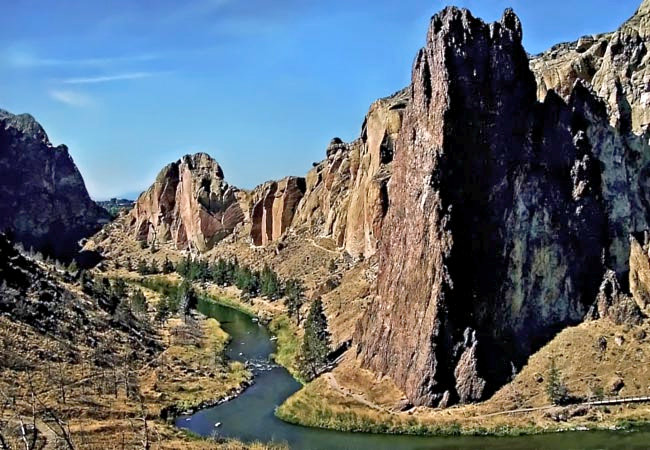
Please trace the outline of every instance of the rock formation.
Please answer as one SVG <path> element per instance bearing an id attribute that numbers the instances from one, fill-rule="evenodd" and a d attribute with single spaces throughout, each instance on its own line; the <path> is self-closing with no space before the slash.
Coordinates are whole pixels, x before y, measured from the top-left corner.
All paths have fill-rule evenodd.
<path id="1" fill-rule="evenodd" d="M 278 240 L 290 226 L 293 220 L 296 209 L 305 192 L 305 178 L 288 177 L 280 181 L 271 181 L 255 189 L 250 215 L 251 227 L 251 238 L 254 245 L 260 246 Z"/>
<path id="2" fill-rule="evenodd" d="M 83 238 L 90 236 L 109 220 L 109 214 L 90 199 L 82 177 L 64 145 L 55 147 L 51 144 L 45 131 L 32 116 L 26 114 L 16 115 L 0 110 L 0 205 L 0 230 L 10 231 L 14 238 L 27 248 L 32 247 L 53 257 L 66 260 L 74 256 L 80 248 L 78 242 Z"/>
<path id="3" fill-rule="evenodd" d="M 647 87 L 650 80 L 650 71 L 648 67 L 648 39 L 650 35 L 650 0 L 644 0 L 636 14 L 615 32 L 583 37 L 576 42 L 559 44 L 532 59 L 531 65 L 538 79 L 538 97 L 542 100 L 550 89 L 554 90 L 567 99 L 570 94 L 574 82 L 579 79 L 590 83 L 598 96 L 605 100 L 610 109 L 612 125 L 625 130 L 630 129 L 640 133 L 650 122 L 650 94 Z"/>
<path id="4" fill-rule="evenodd" d="M 571 85 L 563 98 L 551 91 L 538 104 L 536 81 L 521 43 L 522 31 L 518 17 L 508 9 L 499 22 L 487 25 L 464 10 L 448 8 L 432 18 L 426 46 L 417 55 L 402 128 L 396 140 L 388 192 L 389 206 L 382 226 L 377 296 L 359 325 L 355 336 L 362 365 L 392 378 L 415 405 L 437 405 L 480 400 L 491 394 L 542 345 L 564 326 L 581 322 L 597 295 L 605 272 L 611 269 L 615 279 L 626 279 L 629 269 L 629 235 L 647 229 L 648 137 L 630 136 L 624 122 L 611 123 L 609 110 L 581 80 Z"/>
<path id="5" fill-rule="evenodd" d="M 620 286 L 615 273 L 609 269 L 605 274 L 597 296 L 596 301 L 589 315 L 593 318 L 602 318 L 607 319 L 618 325 L 627 324 L 639 324 L 643 321 L 643 316 L 638 305 L 637 305 L 632 297 L 623 292 Z"/>
<path id="6" fill-rule="evenodd" d="M 226 182 L 221 168 L 215 160 L 204 152 L 191 155 L 187 155 L 162 169 L 152 186 L 139 197 L 130 215 L 130 226 L 135 237 L 150 242 L 172 242 L 177 249 L 189 249 L 202 252 L 211 248 L 222 239 L 230 234 L 238 224 L 243 221 L 244 215 L 238 199 L 238 190 Z"/>
<path id="7" fill-rule="evenodd" d="M 345 143 L 337 138 L 333 139 L 327 150 L 327 159 L 316 165 L 306 176 L 306 192 L 298 208 L 293 226 L 297 228 L 306 227 L 314 234 L 330 237 L 353 256 L 371 256 L 376 252 L 381 230 L 381 225 L 388 203 L 386 187 L 391 173 L 390 169 L 394 151 L 394 142 L 401 126 L 402 115 L 408 99 L 404 90 L 392 96 L 375 102 L 371 107 L 363 124 L 360 138 L 350 143 Z"/>

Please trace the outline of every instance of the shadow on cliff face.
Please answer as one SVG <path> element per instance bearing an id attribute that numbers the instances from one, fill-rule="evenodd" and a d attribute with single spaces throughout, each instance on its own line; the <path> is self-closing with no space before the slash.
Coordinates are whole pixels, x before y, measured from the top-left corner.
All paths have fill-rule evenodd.
<path id="1" fill-rule="evenodd" d="M 648 227 L 638 184 L 649 162 L 634 155 L 650 154 L 650 148 L 627 134 L 628 126 L 612 127 L 605 103 L 580 81 L 576 82 L 567 101 L 550 90 L 543 103 L 537 103 L 537 85 L 522 44 L 522 26 L 514 13 L 507 9 L 501 21 L 488 25 L 464 10 L 448 8 L 432 18 L 426 47 L 419 52 L 413 70 L 411 97 L 397 141 L 389 190 L 390 202 L 383 228 L 378 283 L 379 301 L 371 304 L 355 335 L 363 366 L 392 377 L 414 404 L 440 406 L 485 399 L 512 377 L 535 352 L 566 326 L 579 324 L 596 298 L 604 273 L 611 268 L 622 281 L 628 272 L 629 234 Z"/>

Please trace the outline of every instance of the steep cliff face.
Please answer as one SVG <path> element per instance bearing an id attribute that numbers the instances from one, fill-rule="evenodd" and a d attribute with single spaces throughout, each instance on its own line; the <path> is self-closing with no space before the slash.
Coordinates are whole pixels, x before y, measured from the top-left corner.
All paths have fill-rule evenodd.
<path id="1" fill-rule="evenodd" d="M 278 240 L 290 226 L 293 220 L 297 207 L 305 192 L 305 178 L 288 177 L 282 180 L 268 182 L 254 190 L 252 197 L 252 205 L 250 209 L 251 239 L 254 245 L 259 246 Z"/>
<path id="2" fill-rule="evenodd" d="M 204 152 L 185 156 L 178 161 L 167 166 L 159 173 L 153 185 L 139 197 L 130 215 L 129 225 L 136 239 L 151 242 L 172 242 L 177 249 L 190 249 L 202 252 L 211 248 L 222 239 L 230 234 L 236 226 L 244 220 L 244 215 L 238 199 L 238 190 L 225 181 L 222 169 L 215 160 Z"/>
<path id="3" fill-rule="evenodd" d="M 388 203 L 386 187 L 390 178 L 395 139 L 401 127 L 402 115 L 408 99 L 404 90 L 391 96 L 377 101 L 371 106 L 363 125 L 360 138 L 350 143 L 345 143 L 337 138 L 333 139 L 327 150 L 327 159 L 315 166 L 306 176 L 306 192 L 298 207 L 293 226 L 307 228 L 314 234 L 331 238 L 353 256 L 371 256 L 376 253 L 382 222 Z"/>
<path id="4" fill-rule="evenodd" d="M 30 115 L 16 115 L 0 110 L 0 199 L 0 230 L 10 230 L 17 241 L 58 258 L 66 259 L 75 255 L 79 249 L 78 241 L 92 234 L 109 221 L 109 214 L 90 199 L 82 177 L 64 145 L 53 147 L 44 129 Z"/>
<path id="5" fill-rule="evenodd" d="M 570 95 L 574 82 L 579 79 L 589 82 L 598 96 L 605 100 L 611 110 L 611 124 L 622 129 L 640 132 L 650 123 L 650 91 L 647 86 L 650 79 L 650 71 L 648 67 L 648 40 L 650 36 L 650 0 L 644 0 L 636 14 L 615 32 L 583 37 L 578 42 L 558 44 L 548 51 L 534 57 L 531 61 L 531 66 L 538 80 L 538 96 L 541 101 L 551 88 L 566 98 Z"/>
<path id="6" fill-rule="evenodd" d="M 646 194 L 648 162 L 647 137 L 628 140 L 618 124 L 612 126 L 606 106 L 581 82 L 571 86 L 566 102 L 552 91 L 537 104 L 537 86 L 521 41 L 521 24 L 511 9 L 505 12 L 500 22 L 487 25 L 464 10 L 448 8 L 432 18 L 426 46 L 417 55 L 404 121 L 396 142 L 392 177 L 388 186 L 389 207 L 382 229 L 377 296 L 359 325 L 355 336 L 362 365 L 392 378 L 416 405 L 439 405 L 483 399 L 504 383 L 529 355 L 567 325 L 580 322 L 595 299 L 607 268 L 616 276 L 624 280 L 629 269 L 629 235 L 647 228 Z"/>

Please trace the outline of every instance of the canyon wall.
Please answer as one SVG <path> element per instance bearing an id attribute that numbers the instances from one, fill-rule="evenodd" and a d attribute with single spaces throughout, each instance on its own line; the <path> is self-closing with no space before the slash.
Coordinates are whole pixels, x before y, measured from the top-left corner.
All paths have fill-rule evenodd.
<path id="1" fill-rule="evenodd" d="M 252 196 L 250 212 L 251 232 L 251 242 L 257 246 L 263 246 L 279 239 L 290 226 L 293 220 L 296 209 L 305 192 L 305 178 L 288 177 L 278 181 L 268 182 L 255 189 Z"/>
<path id="2" fill-rule="evenodd" d="M 316 165 L 306 176 L 306 192 L 298 207 L 293 225 L 297 229 L 307 229 L 314 235 L 332 238 L 339 246 L 355 257 L 362 256 L 369 257 L 376 253 L 381 231 L 381 225 L 388 203 L 386 187 L 390 178 L 395 139 L 401 127 L 402 115 L 408 99 L 405 91 L 400 91 L 390 97 L 378 100 L 371 106 L 363 124 L 360 138 L 350 143 L 346 143 L 337 138 L 333 139 L 327 150 L 327 158 Z"/>
<path id="3" fill-rule="evenodd" d="M 565 100 L 550 90 L 541 104 L 537 102 L 537 84 L 521 42 L 523 29 L 516 15 L 508 9 L 500 21 L 489 25 L 473 17 L 467 10 L 448 8 L 432 18 L 425 48 L 417 54 L 403 125 L 396 141 L 391 179 L 388 185 L 389 206 L 382 226 L 377 297 L 358 326 L 355 336 L 359 358 L 365 367 L 392 378 L 415 405 L 441 406 L 484 399 L 509 379 L 539 347 L 565 326 L 581 322 L 594 302 L 606 272 L 624 281 L 629 271 L 629 236 L 647 229 L 648 136 L 627 136 L 625 130 L 611 124 L 608 108 L 583 82 L 574 83 Z"/>

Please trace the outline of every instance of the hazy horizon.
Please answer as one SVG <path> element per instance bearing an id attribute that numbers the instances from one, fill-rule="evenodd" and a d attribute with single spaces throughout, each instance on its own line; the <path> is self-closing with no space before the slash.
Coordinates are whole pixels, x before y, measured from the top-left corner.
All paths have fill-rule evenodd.
<path id="1" fill-rule="evenodd" d="M 448 3 L 443 1 L 406 0 L 401 2 L 360 0 L 352 2 L 338 1 L 316 4 L 291 0 L 276 1 L 192 0 L 180 6 L 171 0 L 154 3 L 122 1 L 104 5 L 76 0 L 64 4 L 15 2 L 7 5 L 0 21 L 0 107 L 14 113 L 30 113 L 43 125 L 54 145 L 67 144 L 93 199 L 132 198 L 150 185 L 160 168 L 185 154 L 203 151 L 213 156 L 222 166 L 228 183 L 248 190 L 269 179 L 306 174 L 312 162 L 322 160 L 329 140 L 336 135 L 347 141 L 357 137 L 367 109 L 374 100 L 391 94 L 409 84 L 412 59 L 424 42 L 430 17 Z M 491 1 L 465 0 L 450 3 L 470 9 L 474 15 L 488 21 L 497 20 L 507 6 L 512 6 L 523 22 L 526 51 L 538 53 L 557 43 L 574 40 L 583 35 L 614 30 L 636 10 L 640 0 L 594 0 L 588 9 L 576 2 Z"/>

